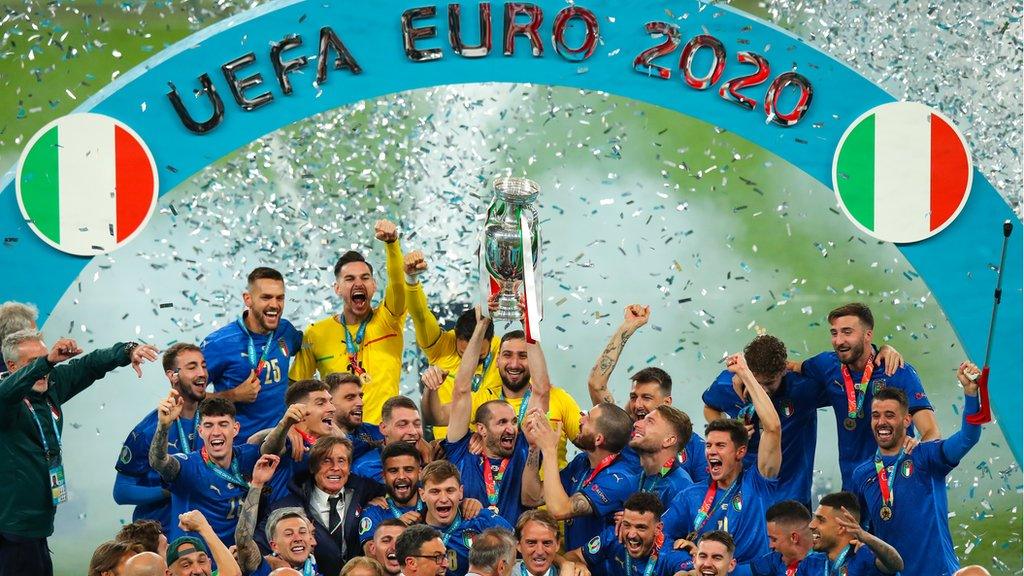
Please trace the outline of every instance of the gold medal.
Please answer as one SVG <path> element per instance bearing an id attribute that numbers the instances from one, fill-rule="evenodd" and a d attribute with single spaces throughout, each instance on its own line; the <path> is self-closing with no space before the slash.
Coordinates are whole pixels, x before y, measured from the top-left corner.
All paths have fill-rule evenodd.
<path id="1" fill-rule="evenodd" d="M 889 521 L 892 517 L 893 513 L 891 508 L 884 504 L 880 510 L 880 518 L 884 521 Z"/>
<path id="2" fill-rule="evenodd" d="M 844 426 L 846 430 L 851 431 L 856 430 L 857 423 L 855 419 L 847 417 L 844 421 Z"/>
<path id="3" fill-rule="evenodd" d="M 361 371 L 358 376 L 362 385 L 364 386 L 370 383 L 371 379 L 370 375 L 365 371 Z"/>
<path id="4" fill-rule="evenodd" d="M 489 510 L 493 512 L 497 515 L 501 515 L 500 514 L 499 508 L 495 505 L 493 505 L 488 507 L 488 511 Z"/>

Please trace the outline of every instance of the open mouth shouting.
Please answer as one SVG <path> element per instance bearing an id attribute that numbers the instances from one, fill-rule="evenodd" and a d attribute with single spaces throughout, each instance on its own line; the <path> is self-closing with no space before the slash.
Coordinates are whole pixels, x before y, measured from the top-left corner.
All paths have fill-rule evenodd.
<path id="1" fill-rule="evenodd" d="M 361 425 L 363 421 L 363 407 L 358 407 L 352 409 L 349 413 L 347 418 L 349 422 L 353 427 Z"/>
<path id="2" fill-rule="evenodd" d="M 226 439 L 223 437 L 211 437 L 208 442 L 211 450 L 219 452 L 225 448 L 226 444 Z"/>
<path id="3" fill-rule="evenodd" d="M 391 490 L 391 495 L 394 500 L 400 504 L 404 504 L 410 501 L 415 494 L 413 482 L 409 479 L 397 479 L 393 484 Z"/>
<path id="4" fill-rule="evenodd" d="M 698 568 L 698 573 L 702 576 L 718 576 L 719 572 L 715 566 L 709 565 L 705 565 Z"/>
<path id="5" fill-rule="evenodd" d="M 369 295 L 366 288 L 363 286 L 357 286 L 352 288 L 349 298 L 350 303 L 354 311 L 361 312 L 367 308 L 369 304 Z"/>
<path id="6" fill-rule="evenodd" d="M 895 440 L 895 431 L 892 425 L 886 424 L 877 424 L 874 429 L 874 434 L 877 442 L 880 446 L 887 447 L 891 446 Z"/>
<path id="7" fill-rule="evenodd" d="M 387 553 L 386 557 L 388 570 L 392 573 L 398 573 L 400 569 L 400 566 L 397 560 L 397 557 L 393 549 Z"/>
<path id="8" fill-rule="evenodd" d="M 721 458 L 717 456 L 708 456 L 707 461 L 708 469 L 711 476 L 716 480 L 721 478 L 725 474 L 723 462 Z"/>
<path id="9" fill-rule="evenodd" d="M 456 510 L 454 503 L 450 500 L 438 502 L 434 504 L 434 510 L 435 514 L 440 521 L 447 523 L 454 519 L 455 510 Z"/>
<path id="10" fill-rule="evenodd" d="M 506 433 L 501 435 L 499 440 L 499 444 L 503 451 L 508 451 L 506 452 L 511 453 L 514 448 L 516 437 L 516 433 Z"/>
<path id="11" fill-rule="evenodd" d="M 545 573 L 550 565 L 550 561 L 548 555 L 541 553 L 536 553 L 529 556 L 527 560 L 529 567 L 533 573 Z"/>
<path id="12" fill-rule="evenodd" d="M 638 558 L 644 555 L 644 548 L 645 548 L 643 540 L 637 535 L 630 535 L 632 536 L 627 536 L 624 542 L 627 552 L 632 558 Z"/>
<path id="13" fill-rule="evenodd" d="M 289 547 L 289 551 L 294 559 L 298 559 L 305 560 L 309 553 L 309 548 L 306 543 L 301 541 L 299 542 L 295 542 Z"/>

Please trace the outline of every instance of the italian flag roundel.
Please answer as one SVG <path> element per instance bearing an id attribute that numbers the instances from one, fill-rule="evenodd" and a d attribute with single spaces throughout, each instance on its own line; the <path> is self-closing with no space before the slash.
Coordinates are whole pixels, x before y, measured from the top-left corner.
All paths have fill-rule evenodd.
<path id="1" fill-rule="evenodd" d="M 941 231 L 957 216 L 967 200 L 972 180 L 972 162 L 965 140 L 950 120 L 937 111 L 918 103 L 899 102 L 881 105 L 866 112 L 849 127 L 841 139 L 833 161 L 833 185 L 840 205 L 848 216 L 861 230 L 878 239 L 895 243 L 907 243 L 923 240 Z"/>
<path id="2" fill-rule="evenodd" d="M 143 228 L 154 210 L 159 189 L 156 166 L 151 153 L 138 135 L 124 124 L 107 116 L 89 113 L 74 113 L 53 121 L 34 135 L 21 155 L 16 180 L 17 196 L 22 213 L 38 236 L 53 247 L 71 254 L 89 256 L 113 250 L 128 242 Z"/>

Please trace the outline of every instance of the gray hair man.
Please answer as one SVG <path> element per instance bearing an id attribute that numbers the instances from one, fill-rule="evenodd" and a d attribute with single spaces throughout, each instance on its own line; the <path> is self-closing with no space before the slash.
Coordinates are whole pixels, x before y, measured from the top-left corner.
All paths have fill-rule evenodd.
<path id="1" fill-rule="evenodd" d="M 469 564 L 467 576 L 509 576 L 515 563 L 517 541 L 512 533 L 507 530 L 499 528 L 492 528 L 486 530 L 474 539 L 472 548 L 469 553 Z"/>

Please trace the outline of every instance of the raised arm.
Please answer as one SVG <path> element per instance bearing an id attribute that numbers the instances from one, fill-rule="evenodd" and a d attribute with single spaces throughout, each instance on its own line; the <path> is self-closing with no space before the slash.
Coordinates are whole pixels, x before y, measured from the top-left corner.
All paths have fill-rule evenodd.
<path id="1" fill-rule="evenodd" d="M 262 488 L 272 477 L 280 461 L 277 455 L 265 454 L 256 462 L 253 472 L 249 490 L 242 505 L 235 531 L 235 541 L 237 548 L 238 563 L 242 571 L 246 574 L 254 572 L 260 565 L 262 558 L 259 548 L 253 538 L 255 531 Z"/>
<path id="2" fill-rule="evenodd" d="M 422 252 L 417 250 L 411 252 L 404 257 L 404 265 L 406 304 L 413 322 L 415 337 L 419 347 L 424 350 L 433 346 L 441 335 L 441 329 L 436 318 L 429 308 L 422 285 L 419 280 L 419 276 L 428 268 Z"/>
<path id="3" fill-rule="evenodd" d="M 424 424 L 435 426 L 448 426 L 451 403 L 443 403 L 439 397 L 438 390 L 449 374 L 436 366 L 431 366 L 421 374 L 421 413 L 424 419 Z"/>
<path id="4" fill-rule="evenodd" d="M 210 550 L 214 562 L 217 567 L 219 576 L 241 576 L 242 572 L 236 560 L 228 548 L 220 539 L 203 514 L 196 509 L 179 515 L 179 525 L 182 530 L 196 532 L 203 538 Z"/>
<path id="5" fill-rule="evenodd" d="M 526 346 L 527 350 L 527 362 L 530 372 L 530 378 L 531 394 L 527 410 L 538 408 L 545 414 L 549 411 L 551 387 L 545 355 L 539 342 L 528 342 Z"/>
<path id="6" fill-rule="evenodd" d="M 285 442 L 289 431 L 293 425 L 305 419 L 310 413 L 309 409 L 303 403 L 295 403 L 288 407 L 283 417 L 262 443 L 261 448 L 261 454 L 269 454 L 284 455 L 286 446 Z"/>
<path id="7" fill-rule="evenodd" d="M 958 463 L 980 439 L 982 426 L 971 424 L 966 420 L 968 415 L 976 413 L 980 409 L 978 394 L 979 384 L 977 379 L 981 373 L 975 364 L 968 362 L 963 362 L 958 369 L 957 377 L 963 387 L 965 396 L 965 404 L 961 429 L 945 440 L 942 445 L 943 456 L 950 463 Z"/>
<path id="8" fill-rule="evenodd" d="M 560 475 L 558 467 L 558 444 L 561 434 L 560 426 L 556 429 L 552 429 L 546 415 L 538 409 L 528 415 L 528 423 L 529 433 L 540 450 L 543 461 L 542 468 L 546 481 L 542 483 L 543 502 L 548 510 L 556 519 L 561 520 L 593 514 L 593 509 L 588 499 L 582 493 L 567 494 L 560 480 Z"/>
<path id="9" fill-rule="evenodd" d="M 141 486 L 141 478 L 124 473 L 118 472 L 115 478 L 112 495 L 115 502 L 120 505 L 144 505 L 163 501 L 167 499 L 169 493 L 160 486 Z"/>
<path id="10" fill-rule="evenodd" d="M 158 473 L 165 482 L 170 483 L 177 477 L 180 470 L 180 462 L 168 454 L 168 433 L 171 423 L 177 419 L 182 411 L 183 401 L 176 390 L 171 390 L 167 398 L 163 399 L 158 406 L 157 412 L 158 418 L 158 423 L 149 452 L 149 464 Z"/>
<path id="11" fill-rule="evenodd" d="M 378 220 L 375 226 L 375 237 L 380 241 L 385 242 L 386 258 L 386 266 L 388 281 L 385 291 L 384 305 L 394 316 L 400 316 L 406 312 L 403 264 L 403 258 L 398 238 L 397 226 L 388 220 Z"/>
<path id="12" fill-rule="evenodd" d="M 781 446 L 781 421 L 770 397 L 751 372 L 742 353 L 731 355 L 726 361 L 727 369 L 731 372 L 739 376 L 744 390 L 751 400 L 760 423 L 761 431 L 757 459 L 757 465 L 762 476 L 766 478 L 773 478 L 777 476 L 780 470 L 782 457 Z"/>
<path id="13" fill-rule="evenodd" d="M 482 316 L 479 309 L 476 309 L 476 325 L 473 333 L 462 355 L 454 381 L 447 433 L 447 440 L 451 443 L 459 441 L 468 433 L 472 416 L 472 378 L 476 369 L 485 338 L 485 332 L 490 319 Z"/>
<path id="14" fill-rule="evenodd" d="M 870 548 L 875 555 L 875 567 L 884 574 L 896 574 L 904 569 L 904 562 L 898 551 L 892 546 L 862 528 L 852 514 L 844 506 L 836 516 L 837 523 L 848 531 L 851 536 Z"/>
<path id="15" fill-rule="evenodd" d="M 603 402 L 614 403 L 614 399 L 608 388 L 608 381 L 617 363 L 624 346 L 633 333 L 648 321 L 650 314 L 649 306 L 634 304 L 626 307 L 623 321 L 599 356 L 589 375 L 588 382 L 588 388 L 593 406 Z"/>

